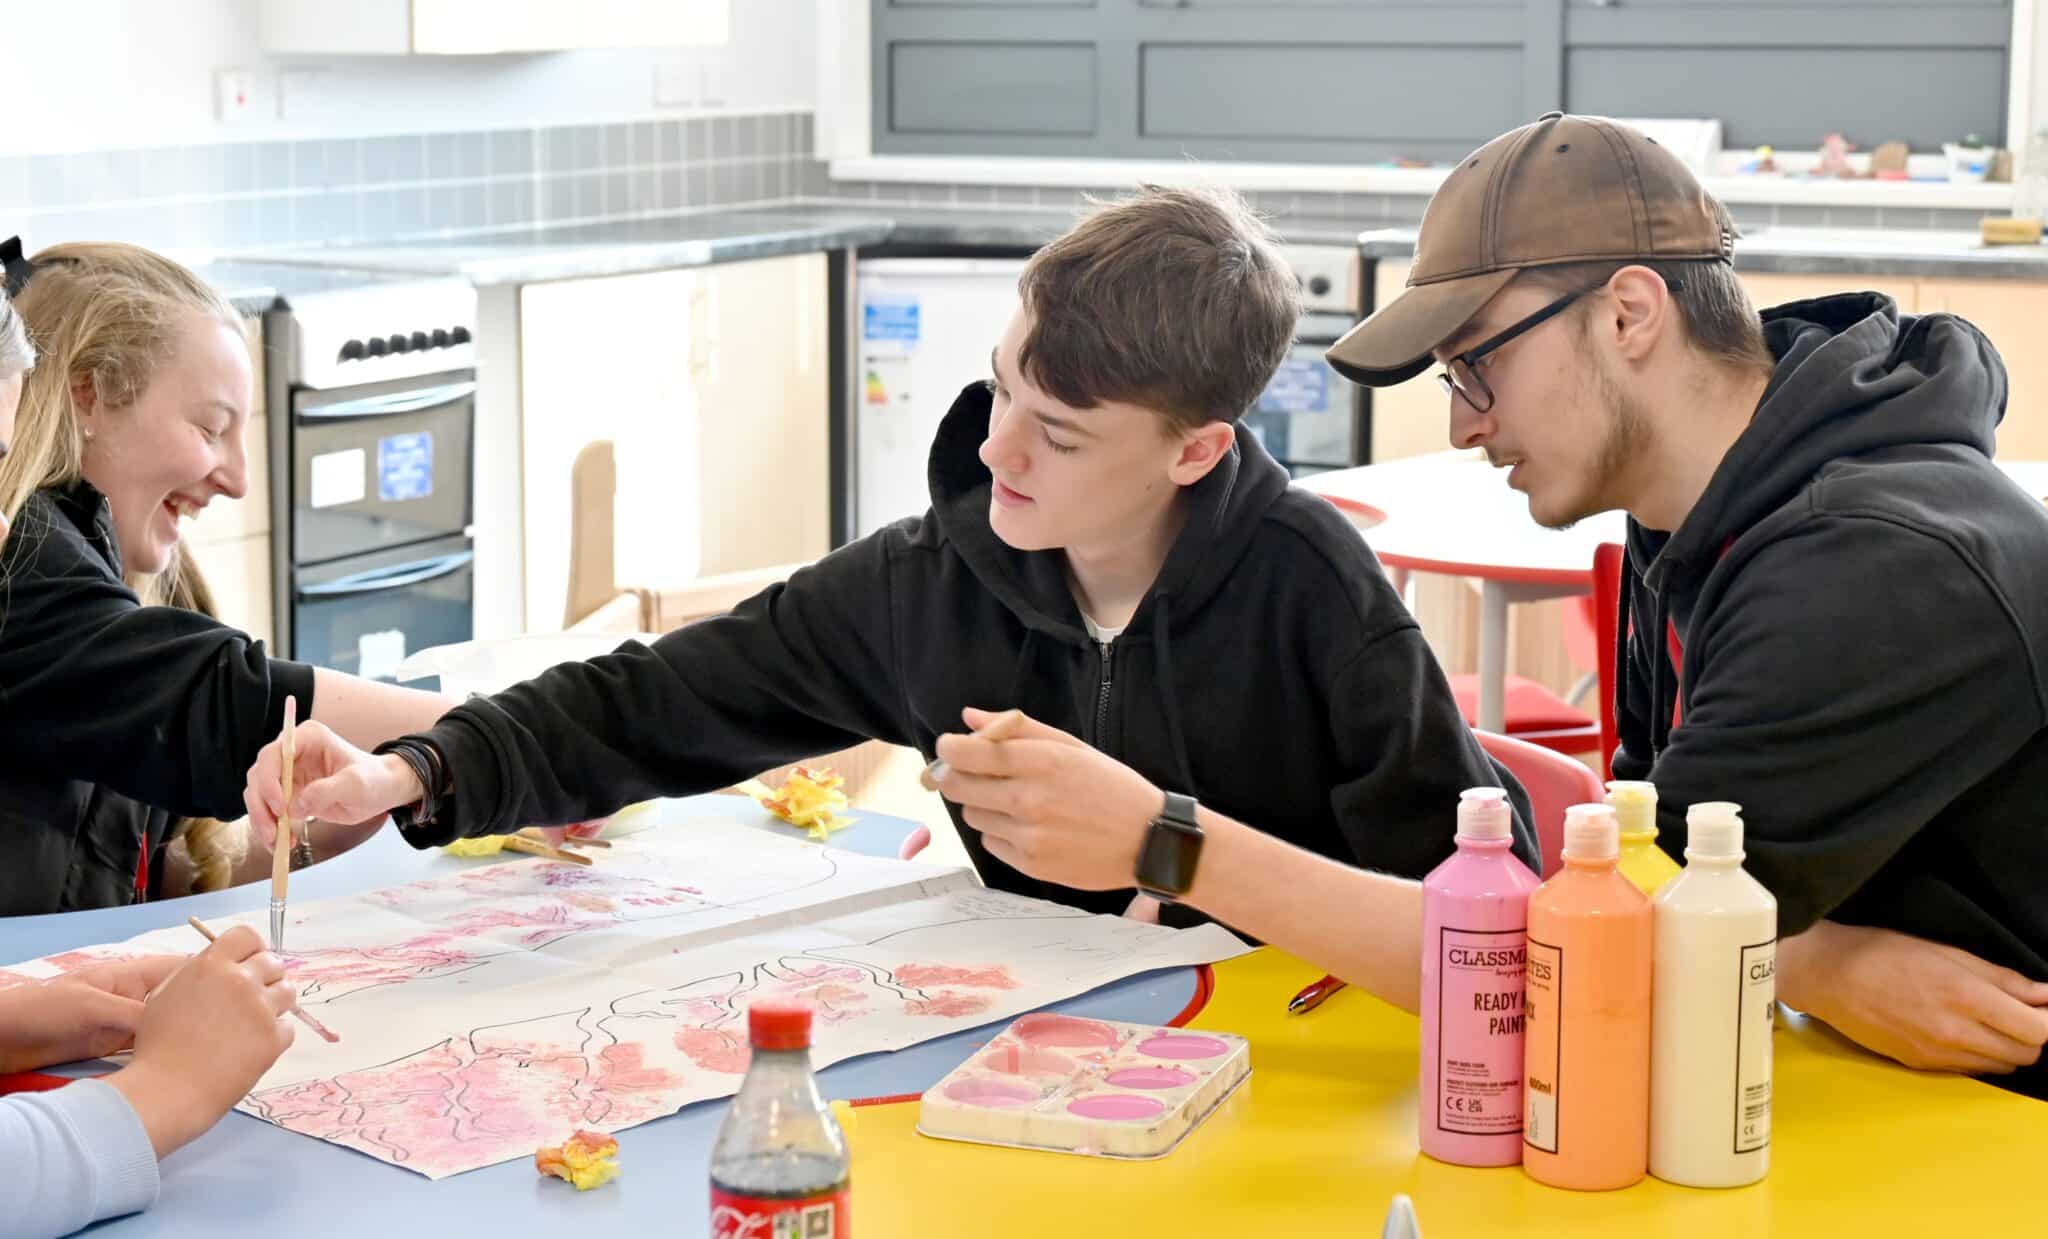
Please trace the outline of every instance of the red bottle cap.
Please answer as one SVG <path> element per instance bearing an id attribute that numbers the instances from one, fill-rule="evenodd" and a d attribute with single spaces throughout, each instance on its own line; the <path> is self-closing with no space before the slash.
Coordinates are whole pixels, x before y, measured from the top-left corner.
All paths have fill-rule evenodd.
<path id="1" fill-rule="evenodd" d="M 752 1004 L 748 1010 L 750 1042 L 754 1049 L 772 1051 L 802 1050 L 809 1049 L 813 1010 L 807 1003 L 789 999 L 763 999 Z"/>

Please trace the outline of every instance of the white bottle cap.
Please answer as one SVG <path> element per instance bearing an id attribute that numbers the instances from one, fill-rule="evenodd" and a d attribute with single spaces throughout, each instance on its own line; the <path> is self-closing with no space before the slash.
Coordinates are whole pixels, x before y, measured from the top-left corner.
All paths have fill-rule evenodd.
<path id="1" fill-rule="evenodd" d="M 1512 812 L 1504 789 L 1497 787 L 1474 787 L 1462 791 L 1457 816 L 1457 833 L 1460 838 L 1480 840 L 1502 840 L 1512 838 Z"/>
<path id="2" fill-rule="evenodd" d="M 1743 842 L 1744 825 L 1740 815 L 1741 805 L 1729 802 L 1702 802 L 1690 805 L 1687 814 L 1688 841 L 1685 853 L 1688 859 L 1696 858 L 1740 861 L 1744 857 Z"/>
<path id="3" fill-rule="evenodd" d="M 1656 834 L 1657 789 L 1652 782 L 1636 780 L 1617 780 L 1606 782 L 1606 803 L 1615 808 L 1621 831 L 1625 834 L 1638 835 L 1654 838 Z"/>
<path id="4" fill-rule="evenodd" d="M 1615 858 L 1619 851 L 1619 832 L 1614 808 L 1604 804 L 1581 804 L 1569 807 L 1566 811 L 1564 828 L 1563 855 L 1568 858 L 1585 859 Z"/>

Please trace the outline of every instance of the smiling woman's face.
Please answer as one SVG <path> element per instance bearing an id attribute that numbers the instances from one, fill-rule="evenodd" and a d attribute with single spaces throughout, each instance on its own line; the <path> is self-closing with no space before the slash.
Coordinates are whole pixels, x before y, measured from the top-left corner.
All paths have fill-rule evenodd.
<path id="1" fill-rule="evenodd" d="M 252 370 L 246 346 L 234 329 L 194 312 L 175 339 L 171 353 L 133 404 L 123 409 L 81 411 L 81 422 L 89 432 L 82 470 L 86 479 L 108 499 L 125 573 L 163 572 L 180 538 L 179 522 L 195 515 L 216 497 L 239 499 L 248 491 L 244 435 L 252 393 Z"/>

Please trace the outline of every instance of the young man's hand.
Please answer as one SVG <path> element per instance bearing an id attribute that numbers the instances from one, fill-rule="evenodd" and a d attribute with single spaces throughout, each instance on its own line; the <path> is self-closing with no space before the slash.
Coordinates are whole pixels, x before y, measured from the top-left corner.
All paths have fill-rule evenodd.
<path id="1" fill-rule="evenodd" d="M 319 722 L 301 722 L 294 731 L 294 818 L 315 818 L 327 824 L 315 836 L 321 853 L 331 855 L 348 850 L 379 829 L 391 809 L 417 801 L 425 793 L 408 765 L 395 754 L 375 756 L 360 750 Z M 265 744 L 249 772 L 244 798 L 252 830 L 268 846 L 274 846 L 279 815 L 284 811 L 282 777 L 282 741 Z"/>
<path id="2" fill-rule="evenodd" d="M 1825 1021 L 1856 1043 L 1915 1069 L 2001 1075 L 2036 1062 L 2048 1040 L 2048 983 L 2031 980 L 1960 949 L 1892 931 L 1823 921 L 1779 946 L 1779 994 L 1791 1005 Z"/>
<path id="3" fill-rule="evenodd" d="M 1031 876 L 1078 889 L 1115 889 L 1133 886 L 1139 848 L 1149 824 L 1163 807 L 1163 793 L 1136 771 L 1057 729 L 1026 717 L 1001 740 L 992 740 L 973 734 L 948 734 L 937 740 L 937 752 L 950 769 L 937 785 L 944 796 L 962 806 L 964 820 L 982 833 L 984 843 L 994 857 Z M 978 730 L 997 717 L 990 712 L 967 708 L 962 715 L 969 729 Z"/>
<path id="4" fill-rule="evenodd" d="M 0 991 L 0 1074 L 101 1057 L 130 1048 L 142 1021 L 145 997 L 188 960 L 180 955 L 150 955 L 95 963 L 47 980 L 23 983 Z"/>

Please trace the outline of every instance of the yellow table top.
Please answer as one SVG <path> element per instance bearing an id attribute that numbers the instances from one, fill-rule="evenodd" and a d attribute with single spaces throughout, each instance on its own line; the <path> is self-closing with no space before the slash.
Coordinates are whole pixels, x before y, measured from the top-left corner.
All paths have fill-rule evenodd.
<path id="1" fill-rule="evenodd" d="M 851 1130 L 855 1225 L 864 1236 L 1058 1237 L 1376 1235 L 1395 1192 L 1413 1197 L 1424 1238 L 1516 1234 L 1667 1236 L 2044 1234 L 2048 1219 L 2048 1105 L 1963 1078 L 1914 1073 L 1860 1051 L 1825 1027 L 1793 1016 L 1776 1029 L 1772 1170 L 1753 1187 L 1715 1191 L 1677 1187 L 1652 1178 L 1618 1193 L 1578 1193 L 1537 1185 L 1516 1167 L 1481 1170 L 1445 1165 L 1419 1155 L 1416 1142 L 1419 1021 L 1357 989 L 1346 989 L 1306 1016 L 1287 1017 L 1285 1001 L 1319 974 L 1291 956 L 1266 948 L 1216 967 L 1216 993 L 1190 1026 L 1238 1032 L 1252 1041 L 1252 1077 L 1171 1154 L 1154 1162 L 1131 1162 L 940 1141 L 916 1134 L 917 1102 L 859 1108 Z"/>

